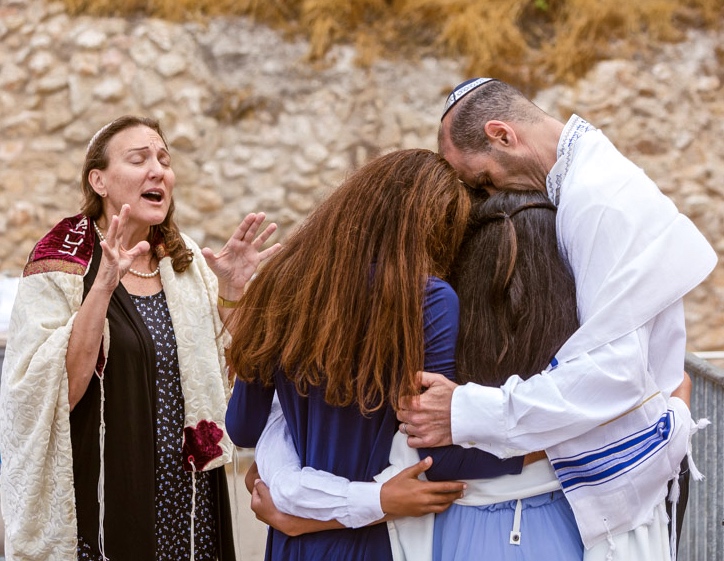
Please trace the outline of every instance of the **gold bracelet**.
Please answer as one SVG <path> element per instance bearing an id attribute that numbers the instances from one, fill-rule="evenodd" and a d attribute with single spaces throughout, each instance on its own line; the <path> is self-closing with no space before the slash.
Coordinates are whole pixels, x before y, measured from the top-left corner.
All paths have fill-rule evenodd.
<path id="1" fill-rule="evenodd" d="M 218 296 L 218 298 L 217 303 L 219 307 L 226 308 L 235 308 L 239 307 L 239 301 L 229 300 L 226 299 L 220 296 Z"/>

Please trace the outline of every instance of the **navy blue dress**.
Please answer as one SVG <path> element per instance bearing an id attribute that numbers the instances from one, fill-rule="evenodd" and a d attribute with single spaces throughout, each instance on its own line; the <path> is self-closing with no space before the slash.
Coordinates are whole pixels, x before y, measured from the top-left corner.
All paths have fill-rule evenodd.
<path id="1" fill-rule="evenodd" d="M 265 388 L 258 384 L 248 384 L 237 380 L 226 416 L 227 431 L 237 446 L 254 447 L 265 425 L 276 387 L 284 414 L 303 467 L 308 466 L 356 481 L 373 481 L 373 477 L 388 466 L 392 439 L 399 425 L 391 405 L 363 417 L 356 406 L 336 407 L 325 404 L 320 388 L 310 388 L 308 397 L 302 397 L 281 370 L 274 373 L 275 388 Z M 384 523 L 362 528 L 322 531 L 292 538 L 271 528 L 267 543 L 266 561 L 392 561 L 392 556 L 387 528 Z M 459 313 L 457 296 L 449 284 L 431 276 L 426 291 L 424 320 L 425 344 L 425 370 L 454 377 L 455 351 Z M 433 465 L 425 475 L 432 480 L 493 477 L 504 474 L 521 473 L 522 458 L 502 460 L 480 450 L 450 446 L 420 451 L 420 457 L 433 456 Z"/>

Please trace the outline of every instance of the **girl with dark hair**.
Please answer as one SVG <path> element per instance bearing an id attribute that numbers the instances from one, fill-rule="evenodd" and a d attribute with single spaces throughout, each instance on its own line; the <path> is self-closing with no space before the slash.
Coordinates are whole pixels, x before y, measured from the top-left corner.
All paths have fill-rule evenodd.
<path id="1" fill-rule="evenodd" d="M 224 353 L 225 333 L 223 321 L 259 263 L 279 248 L 259 249 L 275 228 L 273 224 L 255 237 L 265 215 L 249 214 L 217 256 L 180 233 L 174 219 L 173 191 L 175 180 L 169 149 L 157 120 L 126 115 L 105 126 L 90 140 L 82 173 L 83 213 L 63 220 L 34 247 L 23 273 L 11 318 L 0 396 L 0 444 L 3 460 L 2 494 L 8 557 L 32 561 L 130 559 L 145 561 L 188 559 L 216 561 L 235 559 L 224 463 L 229 463 L 233 446 L 223 427 L 229 388 Z"/>
<path id="2" fill-rule="evenodd" d="M 460 327 L 457 348 L 457 379 L 462 383 L 473 381 L 490 386 L 500 386 L 513 374 L 527 377 L 546 369 L 555 353 L 578 327 L 574 279 L 558 250 L 555 231 L 556 209 L 542 193 L 531 191 L 501 192 L 479 200 L 474 204 L 467 236 L 456 261 L 451 281 L 461 302 Z"/>
<path id="3" fill-rule="evenodd" d="M 556 238 L 556 209 L 543 193 L 532 191 L 507 191 L 481 199 L 473 205 L 469 230 L 456 261 L 451 281 L 460 299 L 460 328 L 457 344 L 457 378 L 460 383 L 470 382 L 497 387 L 514 375 L 526 378 L 555 365 L 555 353 L 578 327 L 574 279 L 558 250 Z M 558 561 L 577 561 L 583 558 L 583 546 L 573 513 L 544 454 L 526 464 L 522 473 L 492 480 L 474 482 L 464 505 L 455 504 L 435 518 L 433 560 L 461 561 L 475 558 L 505 560 L 528 559 L 554 559 Z"/>
<path id="4" fill-rule="evenodd" d="M 416 372 L 433 364 L 454 375 L 454 345 L 457 332 L 457 297 L 445 279 L 464 233 L 470 205 L 467 191 L 446 161 L 428 150 L 406 150 L 379 157 L 352 174 L 308 219 L 251 283 L 232 319 L 229 361 L 238 376 L 227 413 L 227 428 L 237 446 L 255 447 L 270 414 L 275 389 L 304 473 L 322 470 L 355 482 L 369 482 L 387 467 L 396 427 L 395 410 L 400 396 L 416 391 Z M 455 454 L 462 450 L 440 449 L 415 472 L 406 472 L 375 489 L 380 499 L 380 517 L 440 512 L 461 494 L 462 484 L 451 482 L 421 482 L 415 476 L 424 469 L 430 479 L 446 479 L 449 472 L 458 471 L 460 477 L 485 477 L 521 471 L 522 459 L 502 461 L 476 450 L 466 462 Z M 286 561 L 329 559 L 379 561 L 392 560 L 390 539 L 385 524 L 325 531 L 342 525 L 333 521 L 316 525 L 317 532 L 291 536 L 271 528 L 265 558 Z M 333 485 L 326 488 L 329 497 L 336 493 Z"/>

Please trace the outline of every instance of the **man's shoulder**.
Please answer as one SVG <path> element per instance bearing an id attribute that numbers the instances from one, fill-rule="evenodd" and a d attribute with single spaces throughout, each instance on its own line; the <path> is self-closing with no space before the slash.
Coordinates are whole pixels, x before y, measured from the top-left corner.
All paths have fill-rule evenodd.
<path id="1" fill-rule="evenodd" d="M 641 190 L 645 186 L 654 191 L 659 190 L 643 169 L 621 153 L 602 131 L 595 129 L 585 133 L 578 138 L 572 150 L 563 181 L 565 187 L 561 189 L 561 203 L 565 203 L 566 199 L 577 198 L 609 200 L 624 194 L 630 194 L 632 188 Z"/>
<path id="2" fill-rule="evenodd" d="M 33 248 L 23 272 L 23 276 L 56 271 L 81 275 L 85 273 L 92 257 L 95 236 L 90 219 L 81 214 L 63 219 L 54 226 Z"/>

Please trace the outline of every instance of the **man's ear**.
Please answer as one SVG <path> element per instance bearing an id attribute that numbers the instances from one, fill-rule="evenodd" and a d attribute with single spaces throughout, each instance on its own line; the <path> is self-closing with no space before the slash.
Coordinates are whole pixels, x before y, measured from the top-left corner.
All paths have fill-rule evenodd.
<path id="1" fill-rule="evenodd" d="M 502 121 L 492 120 L 486 123 L 484 127 L 485 132 L 489 139 L 492 145 L 498 145 L 502 148 L 508 148 L 514 145 L 517 141 L 517 137 L 513 128 L 508 124 Z"/>

